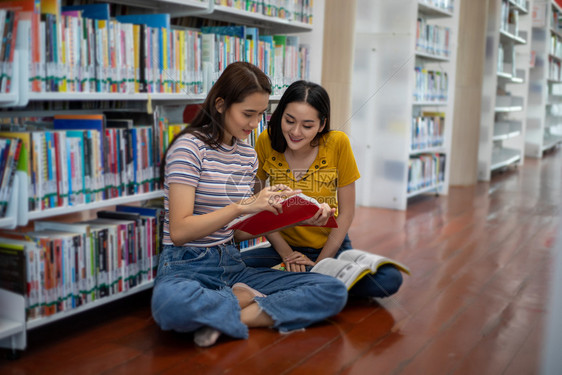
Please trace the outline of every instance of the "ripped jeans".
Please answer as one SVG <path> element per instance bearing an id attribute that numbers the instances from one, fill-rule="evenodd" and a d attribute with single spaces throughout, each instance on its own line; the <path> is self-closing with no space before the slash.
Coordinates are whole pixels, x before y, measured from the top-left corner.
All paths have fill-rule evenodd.
<path id="1" fill-rule="evenodd" d="M 154 286 L 152 300 L 152 314 L 158 325 L 164 330 L 173 330 L 181 332 L 191 332 L 205 326 L 214 328 L 234 338 L 248 338 L 248 328 L 240 320 L 240 306 L 230 287 L 235 283 L 242 282 L 267 295 L 267 297 L 256 297 L 255 301 L 274 321 L 274 328 L 284 332 L 300 329 L 339 313 L 347 303 L 347 291 L 345 285 L 335 278 L 315 273 L 297 273 L 274 270 L 267 268 L 255 268 L 247 267 L 241 258 L 239 250 L 230 244 L 225 244 L 211 247 L 165 246 L 160 256 L 158 271 Z"/>

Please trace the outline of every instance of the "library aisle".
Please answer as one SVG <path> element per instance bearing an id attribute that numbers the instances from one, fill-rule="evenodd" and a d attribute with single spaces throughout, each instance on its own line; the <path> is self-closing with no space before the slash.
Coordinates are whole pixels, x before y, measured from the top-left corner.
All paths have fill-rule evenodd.
<path id="1" fill-rule="evenodd" d="M 0 374 L 179 374 L 258 374 L 539 374 L 543 336 L 550 298 L 549 294 L 557 231 L 562 213 L 562 152 L 559 148 L 538 159 L 527 159 L 522 167 L 494 176 L 491 182 L 480 182 L 475 187 L 451 188 L 447 197 L 418 196 L 406 211 L 359 207 L 350 234 L 355 246 L 400 260 L 411 268 L 412 274 L 393 298 L 372 301 L 350 300 L 343 312 L 328 321 L 288 335 L 265 329 L 251 330 L 249 340 L 230 340 L 222 336 L 216 346 L 207 349 L 195 348 L 190 334 L 179 334 L 161 331 L 152 320 L 150 309 L 150 291 L 29 331 L 28 348 L 18 360 L 0 359 Z"/>

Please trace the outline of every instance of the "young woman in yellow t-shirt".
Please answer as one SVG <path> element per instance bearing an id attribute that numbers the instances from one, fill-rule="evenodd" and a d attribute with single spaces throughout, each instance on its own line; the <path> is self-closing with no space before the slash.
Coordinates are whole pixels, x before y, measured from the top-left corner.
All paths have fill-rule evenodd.
<path id="1" fill-rule="evenodd" d="M 306 81 L 297 81 L 287 88 L 271 117 L 267 130 L 259 136 L 256 146 L 259 161 L 257 191 L 265 185 L 268 178 L 271 185 L 284 184 L 318 200 L 322 207 L 315 216 L 304 224 L 324 223 L 327 216 L 335 215 L 339 228 L 329 228 L 309 226 L 295 226 L 266 236 L 272 247 L 243 251 L 242 258 L 250 267 L 271 267 L 283 262 L 288 271 L 300 272 L 308 270 L 322 259 L 336 256 L 352 247 L 347 234 L 355 213 L 355 182 L 360 176 L 348 137 L 344 132 L 330 130 L 330 98 L 322 86 Z M 363 279 L 350 290 L 352 294 L 373 297 L 384 297 L 396 293 L 402 282 L 402 274 L 393 265 L 384 265 L 372 276 Z"/>

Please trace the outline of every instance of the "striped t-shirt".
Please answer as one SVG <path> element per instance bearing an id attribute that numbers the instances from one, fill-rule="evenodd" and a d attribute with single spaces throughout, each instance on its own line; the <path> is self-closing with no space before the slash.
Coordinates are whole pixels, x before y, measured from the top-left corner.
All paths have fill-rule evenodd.
<path id="1" fill-rule="evenodd" d="M 165 215 L 163 245 L 173 245 L 169 233 L 169 185 L 175 183 L 186 184 L 196 187 L 193 215 L 201 215 L 209 213 L 250 196 L 252 192 L 252 186 L 258 165 L 257 157 L 254 149 L 246 143 L 236 140 L 233 146 L 221 145 L 218 149 L 214 149 L 192 134 L 185 134 L 174 142 L 167 154 L 164 187 L 165 197 L 164 201 Z M 184 246 L 194 246 L 205 247 L 217 245 L 230 241 L 234 231 L 223 228 L 203 238 L 184 244 Z"/>

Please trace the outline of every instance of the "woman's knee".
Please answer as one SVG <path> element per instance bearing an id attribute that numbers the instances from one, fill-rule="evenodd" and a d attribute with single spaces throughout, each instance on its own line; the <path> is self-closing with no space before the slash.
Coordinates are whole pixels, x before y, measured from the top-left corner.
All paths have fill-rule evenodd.
<path id="1" fill-rule="evenodd" d="M 401 272 L 395 266 L 389 265 L 381 266 L 377 272 L 377 273 L 381 273 L 382 278 L 381 279 L 381 283 L 383 286 L 385 294 L 388 296 L 395 294 L 401 286 L 403 282 L 403 277 Z"/>
<path id="2" fill-rule="evenodd" d="M 337 314 L 344 308 L 347 302 L 348 294 L 347 287 L 339 280 L 330 276 L 318 275 L 319 277 L 316 283 L 323 297 L 322 299 L 326 302 L 323 306 L 326 310 L 330 310 L 332 311 L 327 311 L 330 316 Z"/>
<path id="3" fill-rule="evenodd" d="M 193 310 L 198 307 L 196 303 L 189 303 L 197 298 L 197 291 L 187 287 L 179 294 L 175 285 L 165 284 L 154 286 L 151 303 L 151 307 L 153 318 L 160 327 L 165 330 L 188 331 L 190 330 L 185 328 L 190 325 L 188 319 L 197 315 L 197 311 Z"/>

